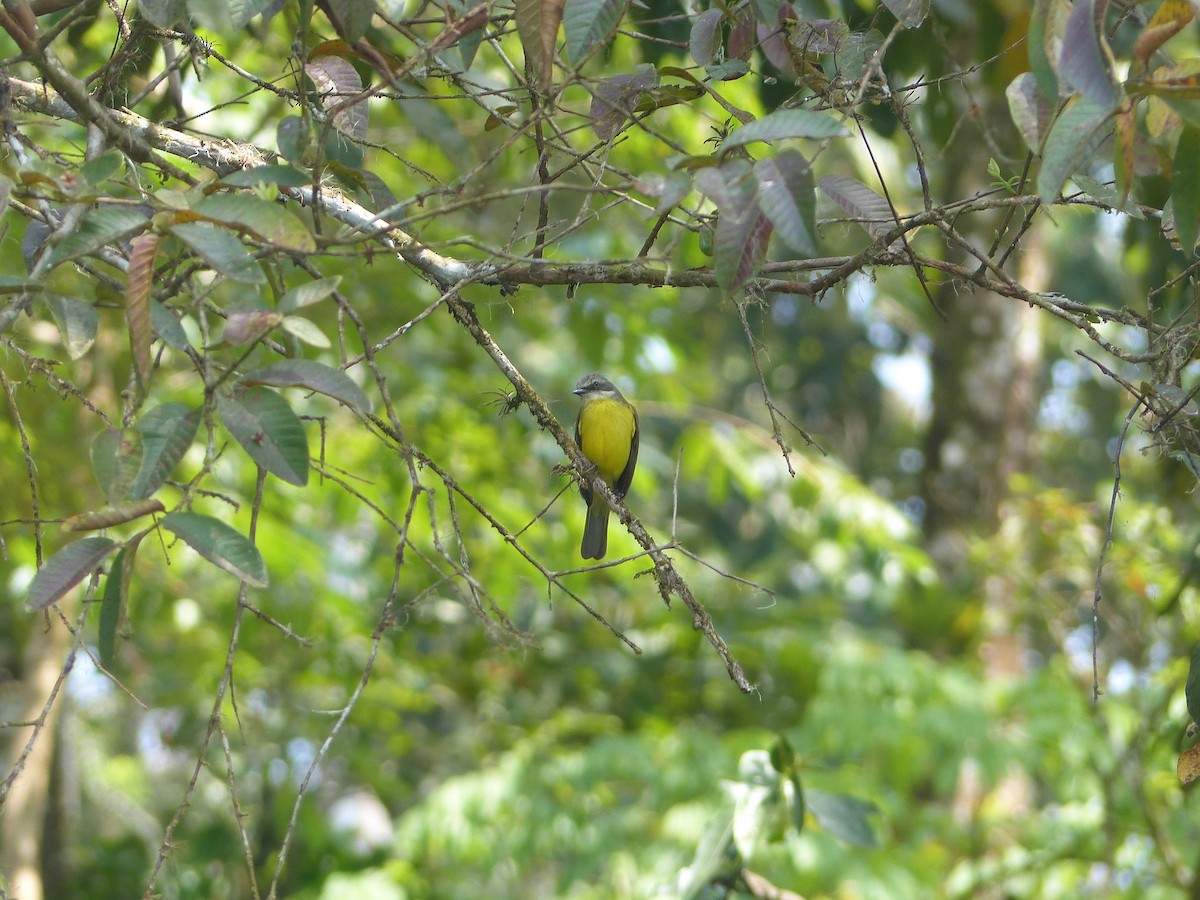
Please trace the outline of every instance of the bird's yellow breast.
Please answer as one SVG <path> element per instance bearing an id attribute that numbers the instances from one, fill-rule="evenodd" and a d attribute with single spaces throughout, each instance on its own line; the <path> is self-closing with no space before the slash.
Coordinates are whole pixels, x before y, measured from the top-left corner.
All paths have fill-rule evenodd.
<path id="1" fill-rule="evenodd" d="M 605 481 L 612 485 L 624 469 L 628 461 L 635 428 L 635 417 L 631 407 L 616 400 L 600 398 L 585 404 L 580 411 L 579 428 L 582 450 L 585 456 L 594 463 Z"/>

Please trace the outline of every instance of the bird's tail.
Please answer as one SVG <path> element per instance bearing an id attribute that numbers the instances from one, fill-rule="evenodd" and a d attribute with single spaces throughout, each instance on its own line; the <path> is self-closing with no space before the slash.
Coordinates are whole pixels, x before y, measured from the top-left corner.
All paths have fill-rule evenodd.
<path id="1" fill-rule="evenodd" d="M 584 559 L 601 559 L 605 556 L 607 548 L 607 528 L 610 509 L 602 497 L 596 495 L 589 504 L 581 546 L 581 554 Z"/>

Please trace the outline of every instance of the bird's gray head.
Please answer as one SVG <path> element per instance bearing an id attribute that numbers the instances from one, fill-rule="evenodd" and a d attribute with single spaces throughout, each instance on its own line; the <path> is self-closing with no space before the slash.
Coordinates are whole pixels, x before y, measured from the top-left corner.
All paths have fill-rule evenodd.
<path id="1" fill-rule="evenodd" d="M 590 398 L 605 397 L 622 398 L 619 390 L 606 378 L 601 374 L 592 372 L 581 377 L 574 388 L 573 393 L 586 399 Z"/>

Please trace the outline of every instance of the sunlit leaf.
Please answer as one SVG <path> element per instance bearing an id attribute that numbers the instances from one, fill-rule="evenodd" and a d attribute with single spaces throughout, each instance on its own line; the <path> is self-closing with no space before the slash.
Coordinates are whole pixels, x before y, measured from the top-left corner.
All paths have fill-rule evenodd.
<path id="1" fill-rule="evenodd" d="M 309 459 L 307 436 L 301 422 L 283 397 L 275 391 L 262 387 L 239 387 L 230 396 L 218 395 L 217 411 L 222 423 L 254 461 L 265 469 L 288 483 L 303 486 L 308 481 Z"/>
<path id="2" fill-rule="evenodd" d="M 105 537 L 93 536 L 68 544 L 46 560 L 31 581 L 28 591 L 27 607 L 34 611 L 42 609 L 57 601 L 75 586 L 95 571 L 103 561 L 117 546 L 115 542 Z"/>
<path id="3" fill-rule="evenodd" d="M 370 403 L 362 389 L 344 372 L 314 360 L 298 359 L 288 359 L 248 372 L 239 379 L 240 383 L 248 385 L 265 385 L 277 387 L 302 387 L 325 395 L 342 402 L 354 409 L 363 412 L 369 411 Z"/>
<path id="4" fill-rule="evenodd" d="M 260 552 L 247 538 L 226 523 L 212 517 L 183 511 L 169 514 L 161 520 L 161 526 L 172 532 L 196 551 L 199 555 L 253 587 L 265 587 L 268 583 L 266 567 Z"/>

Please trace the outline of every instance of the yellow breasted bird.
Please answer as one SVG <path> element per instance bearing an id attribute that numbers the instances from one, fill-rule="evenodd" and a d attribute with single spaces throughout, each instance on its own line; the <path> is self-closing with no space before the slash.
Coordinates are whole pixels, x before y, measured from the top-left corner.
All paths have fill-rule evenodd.
<path id="1" fill-rule="evenodd" d="M 624 497 L 629 489 L 637 462 L 640 436 L 637 411 L 610 381 L 598 373 L 591 373 L 580 378 L 573 392 L 583 400 L 576 425 L 575 438 L 585 456 L 596 466 L 598 473 L 619 497 Z M 580 554 L 585 559 L 603 559 L 607 549 L 607 524 L 611 507 L 586 484 L 581 484 L 581 493 L 588 507 Z"/>

